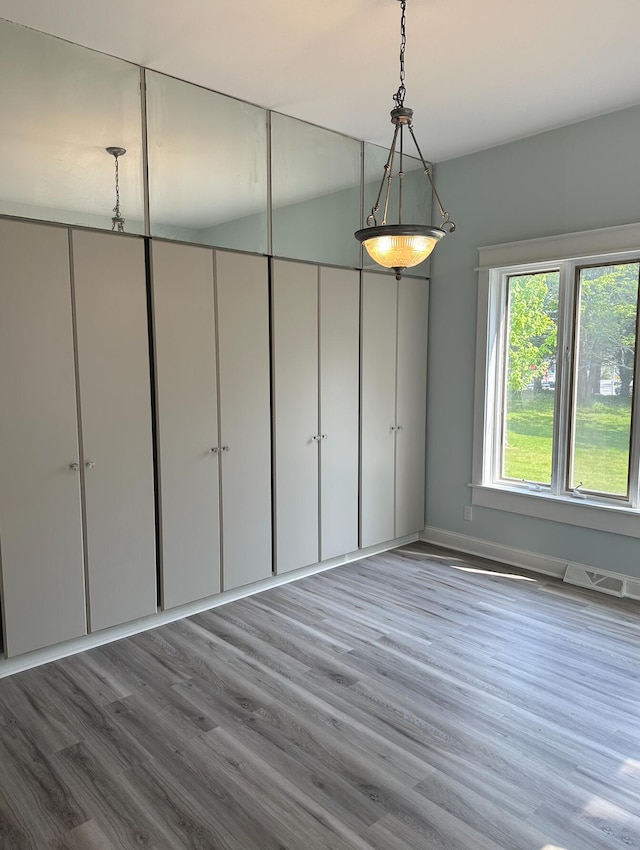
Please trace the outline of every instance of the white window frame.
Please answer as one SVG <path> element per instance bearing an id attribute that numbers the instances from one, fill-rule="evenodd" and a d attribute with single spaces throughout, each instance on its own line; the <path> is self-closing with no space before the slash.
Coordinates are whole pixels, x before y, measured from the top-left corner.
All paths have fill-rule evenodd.
<path id="1" fill-rule="evenodd" d="M 573 349 L 575 280 L 575 267 L 588 264 L 640 261 L 640 223 L 479 248 L 477 335 L 473 443 L 472 503 L 476 505 L 640 538 L 640 392 L 634 392 L 632 421 L 635 433 L 631 434 L 629 499 L 598 497 L 584 494 L 578 497 L 565 489 L 568 443 L 571 383 L 568 370 Z M 555 270 L 560 272 L 560 291 L 552 473 L 551 486 L 497 480 L 501 450 L 500 427 L 500 398 L 504 361 L 502 354 L 506 313 L 508 276 Z M 635 371 L 639 375 L 640 343 L 637 339 Z"/>

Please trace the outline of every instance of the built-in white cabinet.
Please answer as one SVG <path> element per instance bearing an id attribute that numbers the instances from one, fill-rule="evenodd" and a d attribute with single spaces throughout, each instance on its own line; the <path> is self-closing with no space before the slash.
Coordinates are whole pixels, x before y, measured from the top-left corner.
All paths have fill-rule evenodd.
<path id="1" fill-rule="evenodd" d="M 319 444 L 320 478 L 320 560 L 326 560 L 358 549 L 358 513 L 359 343 L 360 280 L 358 271 L 321 267 L 319 271 L 319 431 L 321 439 Z"/>
<path id="2" fill-rule="evenodd" d="M 270 577 L 272 573 L 272 486 L 269 295 L 268 264 L 267 258 L 216 250 L 215 257 L 219 374 L 220 455 L 222 492 L 222 545 L 223 589 L 228 590 Z"/>
<path id="3" fill-rule="evenodd" d="M 398 283 L 397 355 L 396 378 L 395 536 L 399 538 L 423 530 L 425 519 L 426 414 L 429 282 L 424 279 L 406 277 Z"/>
<path id="4" fill-rule="evenodd" d="M 357 549 L 358 498 L 359 275 L 353 271 L 274 259 L 272 281 L 273 375 L 274 413 L 276 570 L 279 574 Z"/>
<path id="5" fill-rule="evenodd" d="M 271 576 L 271 441 L 270 418 L 268 266 L 265 258 L 155 240 L 151 247 L 159 478 L 162 597 L 163 608 L 170 608 Z"/>
<path id="6" fill-rule="evenodd" d="M 0 219 L 0 550 L 2 569 L 2 596 L 6 653 L 11 656 L 86 634 L 85 594 L 79 449 L 68 233 L 66 229 Z"/>
<path id="7" fill-rule="evenodd" d="M 318 370 L 318 268 L 312 265 L 274 260 L 272 280 L 273 360 L 274 415 L 275 560 L 276 572 L 281 573 L 319 561 L 318 513 L 319 509 L 319 474 L 318 457 L 320 433 L 319 423 Z"/>
<path id="8" fill-rule="evenodd" d="M 362 288 L 360 536 L 360 544 L 363 548 L 417 532 L 424 527 L 427 337 L 428 315 L 428 282 L 417 278 L 405 278 L 398 282 L 388 274 L 363 273 Z"/>
<path id="9" fill-rule="evenodd" d="M 275 259 L 270 274 L 266 257 L 158 240 L 150 242 L 147 262 L 144 240 L 131 236 L 0 219 L 0 585 L 5 651 L 11 657 L 157 612 L 156 540 L 160 543 L 161 603 L 165 610 L 271 577 L 273 557 L 278 575 L 416 532 L 423 528 L 428 290 L 426 281 L 365 272 L 361 283 L 358 271 Z M 155 424 L 153 418 L 150 357 L 154 357 Z M 149 340 L 149 293 L 153 336 Z"/>
<path id="10" fill-rule="evenodd" d="M 154 477 L 145 253 L 143 239 L 114 234 L 86 231 L 72 231 L 73 282 L 76 308 L 78 377 L 83 458 L 82 472 L 86 504 L 85 541 L 87 562 L 89 629 L 94 631 L 136 619 L 157 611 Z"/>
<path id="11" fill-rule="evenodd" d="M 144 246 L 142 239 L 3 220 L 0 225 L 0 549 L 2 560 L 2 595 L 7 655 L 12 656 L 123 622 L 156 612 L 155 518 Z"/>
<path id="12" fill-rule="evenodd" d="M 210 249 L 153 241 L 152 246 L 152 274 L 160 511 L 160 558 L 163 607 L 169 608 L 220 592 L 218 426 L 213 254 Z"/>

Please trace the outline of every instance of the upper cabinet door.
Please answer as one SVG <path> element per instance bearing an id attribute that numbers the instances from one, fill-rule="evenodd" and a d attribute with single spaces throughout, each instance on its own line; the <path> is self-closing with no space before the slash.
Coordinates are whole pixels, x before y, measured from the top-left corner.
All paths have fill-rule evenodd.
<path id="1" fill-rule="evenodd" d="M 358 549 L 358 467 L 360 287 L 358 271 L 333 268 L 320 268 L 319 336 L 320 342 L 320 494 L 321 560 L 326 560 Z"/>
<path id="2" fill-rule="evenodd" d="M 273 265 L 273 366 L 274 404 L 276 571 L 282 573 L 319 561 L 318 516 L 318 442 L 320 438 L 318 412 L 318 270 L 316 266 L 293 262 L 274 260 Z"/>
<path id="3" fill-rule="evenodd" d="M 364 272 L 362 278 L 361 404 L 361 512 L 360 545 L 364 548 L 395 538 L 395 495 L 396 357 L 397 323 L 397 283 L 390 275 Z"/>
<path id="4" fill-rule="evenodd" d="M 152 271 L 153 305 L 160 503 L 162 601 L 165 609 L 212 595 L 220 592 L 219 467 L 213 253 L 210 249 L 153 241 L 152 246 Z"/>
<path id="5" fill-rule="evenodd" d="M 7 655 L 12 656 L 79 636 L 86 633 L 80 480 L 68 236 L 66 229 L 5 220 L 0 222 L 0 467 L 0 525 L 2 560 L 2 596 Z"/>
<path id="6" fill-rule="evenodd" d="M 397 412 L 396 461 L 396 538 L 420 531 L 424 528 L 425 516 L 425 469 L 426 421 L 428 298 L 428 281 L 416 278 L 405 278 L 399 283 L 398 314 Z"/>
<path id="7" fill-rule="evenodd" d="M 78 356 L 85 489 L 90 627 L 93 631 L 151 614 L 157 609 L 154 494 L 145 259 L 142 239 L 114 234 L 74 231 L 72 237 Z"/>
<path id="8" fill-rule="evenodd" d="M 267 258 L 215 251 L 218 321 L 219 375 L 221 446 L 223 539 L 223 589 L 227 590 L 269 577 L 272 573 L 271 409 L 269 347 L 269 291 Z"/>

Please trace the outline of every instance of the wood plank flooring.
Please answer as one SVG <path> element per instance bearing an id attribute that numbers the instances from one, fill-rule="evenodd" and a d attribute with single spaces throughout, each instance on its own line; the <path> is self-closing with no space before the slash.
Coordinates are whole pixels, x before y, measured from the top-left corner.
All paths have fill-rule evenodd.
<path id="1" fill-rule="evenodd" d="M 127 850 L 131 848 L 221 850 L 609 850 L 640 847 L 640 605 L 567 586 L 557 581 L 416 544 L 235 602 L 194 617 L 0 681 L 0 850 Z"/>

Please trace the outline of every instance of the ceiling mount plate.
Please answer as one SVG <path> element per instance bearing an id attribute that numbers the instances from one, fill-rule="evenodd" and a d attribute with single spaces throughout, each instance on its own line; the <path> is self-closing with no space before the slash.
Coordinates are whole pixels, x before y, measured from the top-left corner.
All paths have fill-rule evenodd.
<path id="1" fill-rule="evenodd" d="M 126 149 L 119 147 L 114 146 L 110 146 L 106 148 L 106 152 L 116 157 L 126 154 Z"/>

